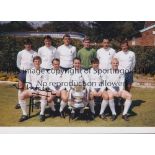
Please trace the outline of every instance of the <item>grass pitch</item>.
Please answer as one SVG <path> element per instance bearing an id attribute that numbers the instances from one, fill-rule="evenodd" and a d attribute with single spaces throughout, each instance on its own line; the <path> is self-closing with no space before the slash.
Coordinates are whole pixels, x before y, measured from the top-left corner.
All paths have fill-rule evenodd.
<path id="1" fill-rule="evenodd" d="M 7 84 L 0 84 L 0 126 L 3 127 L 8 127 L 12 126 L 21 127 L 154 127 L 155 125 L 155 89 L 150 89 L 134 88 L 132 89 L 133 101 L 132 105 L 131 112 L 134 115 L 130 117 L 130 121 L 128 122 L 124 121 L 121 117 L 121 115 L 119 115 L 117 119 L 113 122 L 112 122 L 109 117 L 107 121 L 102 120 L 97 117 L 92 121 L 87 122 L 82 120 L 74 120 L 69 123 L 69 121 L 68 116 L 64 119 L 58 117 L 54 118 L 47 118 L 45 122 L 39 122 L 39 120 L 38 115 L 37 115 L 26 121 L 21 123 L 18 122 L 18 120 L 21 115 L 21 110 L 16 110 L 14 107 L 17 102 L 17 90 L 9 85 Z M 40 110 L 34 110 L 33 115 L 37 114 Z"/>

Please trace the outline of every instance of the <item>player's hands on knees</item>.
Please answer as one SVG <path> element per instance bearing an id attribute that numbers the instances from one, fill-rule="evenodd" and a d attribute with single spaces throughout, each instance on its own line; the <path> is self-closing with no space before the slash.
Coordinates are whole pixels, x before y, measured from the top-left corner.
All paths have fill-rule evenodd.
<path id="1" fill-rule="evenodd" d="M 60 91 L 56 91 L 56 96 L 60 96 L 61 92 Z"/>
<path id="2" fill-rule="evenodd" d="M 119 98 L 121 95 L 121 91 L 118 92 Z"/>
<path id="3" fill-rule="evenodd" d="M 56 95 L 57 92 L 56 91 L 52 91 L 52 95 Z"/>
<path id="4" fill-rule="evenodd" d="M 98 97 L 102 96 L 102 92 L 100 91 L 96 94 L 98 94 Z"/>
<path id="5" fill-rule="evenodd" d="M 115 97 L 119 97 L 119 93 L 115 91 L 114 94 Z"/>
<path id="6" fill-rule="evenodd" d="M 98 96 L 98 94 L 95 90 L 93 93 L 94 96 Z"/>
<path id="7" fill-rule="evenodd" d="M 36 95 L 36 96 L 40 96 L 38 95 L 40 94 L 37 90 Z"/>

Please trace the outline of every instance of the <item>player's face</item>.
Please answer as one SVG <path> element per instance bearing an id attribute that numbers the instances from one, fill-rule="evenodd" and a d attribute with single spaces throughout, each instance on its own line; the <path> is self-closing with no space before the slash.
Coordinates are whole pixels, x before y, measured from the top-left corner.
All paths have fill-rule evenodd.
<path id="1" fill-rule="evenodd" d="M 104 39 L 102 45 L 103 43 L 103 48 L 108 48 L 110 44 L 109 40 L 108 39 Z"/>
<path id="2" fill-rule="evenodd" d="M 83 44 L 84 48 L 90 48 L 90 41 L 84 41 Z"/>
<path id="3" fill-rule="evenodd" d="M 68 46 L 71 42 L 71 41 L 70 37 L 64 37 L 63 41 L 66 46 Z"/>
<path id="4" fill-rule="evenodd" d="M 50 47 L 51 45 L 51 40 L 50 39 L 46 39 L 45 38 L 44 43 L 46 47 Z"/>
<path id="5" fill-rule="evenodd" d="M 80 69 L 81 67 L 81 62 L 78 60 L 74 60 L 74 61 L 73 65 L 75 69 Z"/>
<path id="6" fill-rule="evenodd" d="M 32 49 L 32 45 L 30 44 L 25 44 L 24 46 L 27 51 L 30 51 Z"/>
<path id="7" fill-rule="evenodd" d="M 60 68 L 60 62 L 56 61 L 53 61 L 52 66 L 53 64 L 53 68 L 57 70 L 58 69 Z"/>
<path id="8" fill-rule="evenodd" d="M 128 51 L 128 47 L 127 43 L 125 43 L 121 45 L 122 51 Z"/>
<path id="9" fill-rule="evenodd" d="M 111 64 L 112 64 L 112 69 L 118 69 L 119 62 L 117 60 L 113 60 Z"/>
<path id="10" fill-rule="evenodd" d="M 41 64 L 41 61 L 39 60 L 34 60 L 33 64 L 34 62 L 34 67 L 37 69 L 39 69 Z"/>
<path id="11" fill-rule="evenodd" d="M 92 66 L 94 69 L 98 69 L 99 67 L 99 63 L 93 63 Z"/>

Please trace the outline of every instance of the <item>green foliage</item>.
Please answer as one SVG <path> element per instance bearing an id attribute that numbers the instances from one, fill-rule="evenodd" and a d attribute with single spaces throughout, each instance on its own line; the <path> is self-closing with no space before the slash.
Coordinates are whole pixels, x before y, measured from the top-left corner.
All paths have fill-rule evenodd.
<path id="1" fill-rule="evenodd" d="M 28 22 L 24 21 L 13 21 L 11 22 L 3 24 L 0 24 L 0 32 L 18 32 L 36 31 L 36 30 L 40 32 L 77 32 L 82 33 L 88 36 L 90 36 L 91 39 L 95 41 L 100 41 L 105 37 L 107 37 L 111 39 L 115 38 L 117 40 L 121 40 L 127 38 L 133 34 L 134 33 L 143 28 L 144 28 L 144 21 L 137 21 L 139 22 L 133 21 L 87 21 L 53 21 L 46 23 L 41 27 L 36 28 L 36 29 L 31 26 Z"/>
<path id="2" fill-rule="evenodd" d="M 155 47 L 150 47 L 150 46 L 148 47 L 144 46 L 146 47 L 138 46 L 134 46 L 129 49 L 134 52 L 135 52 L 136 58 L 136 60 L 135 73 L 142 74 L 150 74 L 151 76 L 155 74 Z M 120 51 L 120 43 L 118 41 L 114 40 L 111 41 L 112 46 L 116 51 Z"/>
<path id="3" fill-rule="evenodd" d="M 16 32 L 29 31 L 33 31 L 34 29 L 30 24 L 25 21 L 10 21 L 12 22 L 1 24 L 0 25 L 0 32 Z"/>
<path id="4" fill-rule="evenodd" d="M 151 75 L 155 74 L 155 47 L 146 47 L 134 46 L 136 47 L 132 47 L 131 51 L 132 50 L 135 52 L 136 56 L 136 63 L 137 61 L 135 69 L 136 73 L 142 73 L 146 74 L 150 73 Z"/>
<path id="5" fill-rule="evenodd" d="M 90 34 L 89 34 L 92 38 L 94 40 L 98 41 L 102 41 L 104 37 L 105 38 L 108 38 L 118 40 L 118 41 L 123 40 L 127 38 L 132 34 L 136 32 L 144 27 L 144 22 L 140 22 L 124 21 L 95 21 L 97 22 L 92 22 L 92 26 Z"/>
<path id="6" fill-rule="evenodd" d="M 81 32 L 85 26 L 83 23 L 84 22 L 73 21 L 75 22 L 69 21 L 55 21 L 53 22 L 46 23 L 40 28 L 39 29 L 40 31 L 49 32 L 49 31 L 54 32 Z"/>
<path id="7" fill-rule="evenodd" d="M 17 37 L 13 37 L 1 36 L 0 39 L 0 48 L 1 46 L 0 53 L 0 71 L 7 72 L 15 72 L 17 71 L 16 62 L 18 52 L 22 50 L 24 47 L 23 42 L 25 38 Z M 38 51 L 38 48 L 44 45 L 42 37 L 31 37 L 33 38 L 29 38 L 32 40 L 33 50 Z M 63 39 L 53 39 L 52 42 L 53 46 L 57 47 L 61 45 L 63 43 L 62 40 Z M 73 38 L 72 44 L 76 46 L 78 51 L 82 46 L 81 43 L 79 40 L 74 40 Z"/>
<path id="8" fill-rule="evenodd" d="M 0 53 L 0 71 L 11 72 L 15 72 L 17 71 L 16 62 L 17 53 L 23 49 L 23 42 L 25 38 L 15 37 L 0 37 L 0 48 L 1 46 Z M 135 52 L 136 56 L 136 63 L 135 72 L 138 73 L 142 73 L 147 74 L 149 73 L 153 75 L 154 73 L 155 75 L 155 47 L 144 47 L 137 46 L 130 48 Z M 43 38 L 39 37 L 33 37 L 29 39 L 31 39 L 33 44 L 33 49 L 38 52 L 38 48 L 44 45 L 43 40 Z M 78 40 L 73 39 L 72 44 L 77 47 L 77 52 L 81 47 L 82 49 L 82 43 Z M 52 44 L 56 47 L 60 46 L 63 42 L 62 43 L 62 39 L 53 39 Z M 119 42 L 115 40 L 112 40 L 111 45 L 112 43 L 112 47 L 118 51 L 120 50 L 119 47 Z M 96 49 L 101 47 L 98 46 L 94 47 L 96 48 Z"/>

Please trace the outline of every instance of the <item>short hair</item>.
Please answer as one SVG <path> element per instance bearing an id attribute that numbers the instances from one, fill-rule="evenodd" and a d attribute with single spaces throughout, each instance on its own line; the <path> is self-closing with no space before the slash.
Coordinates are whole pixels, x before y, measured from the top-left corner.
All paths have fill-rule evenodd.
<path id="1" fill-rule="evenodd" d="M 48 35 L 47 34 L 44 38 L 44 41 L 46 39 L 52 41 L 52 37 Z"/>
<path id="2" fill-rule="evenodd" d="M 128 42 L 127 40 L 122 40 L 124 41 L 121 41 L 120 45 L 127 44 L 127 47 L 128 45 L 129 47 Z"/>
<path id="3" fill-rule="evenodd" d="M 77 57 L 76 56 L 73 60 L 74 63 L 75 60 L 79 60 L 81 63 L 81 59 Z"/>
<path id="4" fill-rule="evenodd" d="M 63 39 L 66 37 L 69 38 L 71 38 L 69 34 L 64 34 Z"/>
<path id="5" fill-rule="evenodd" d="M 94 58 L 91 60 L 91 64 L 98 63 L 99 63 L 99 59 L 98 58 Z"/>
<path id="6" fill-rule="evenodd" d="M 105 38 L 104 36 L 103 41 L 106 40 L 110 41 L 110 39 L 106 37 Z"/>
<path id="7" fill-rule="evenodd" d="M 42 63 L 42 60 L 40 56 L 36 56 L 33 58 L 33 62 L 36 60 L 40 60 Z"/>
<path id="8" fill-rule="evenodd" d="M 116 58 L 112 58 L 111 63 L 114 61 L 117 61 L 119 64 L 119 60 Z"/>
<path id="9" fill-rule="evenodd" d="M 85 38 L 84 36 L 83 42 L 86 41 L 90 41 L 90 38 L 86 36 Z"/>
<path id="10" fill-rule="evenodd" d="M 32 41 L 28 38 L 24 40 L 24 45 L 32 45 Z"/>
<path id="11" fill-rule="evenodd" d="M 60 62 L 60 59 L 56 58 L 55 57 L 52 61 L 52 65 L 54 61 Z"/>

